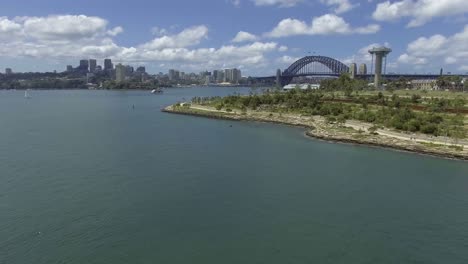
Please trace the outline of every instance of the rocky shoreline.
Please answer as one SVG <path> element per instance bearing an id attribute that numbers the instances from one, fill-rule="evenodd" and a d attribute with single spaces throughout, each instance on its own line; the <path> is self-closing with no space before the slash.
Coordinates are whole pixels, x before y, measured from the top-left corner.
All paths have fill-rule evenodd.
<path id="1" fill-rule="evenodd" d="M 305 135 L 313 138 L 330 142 L 377 147 L 432 156 L 449 159 L 468 161 L 468 155 L 467 150 L 456 150 L 446 146 L 429 145 L 405 140 L 399 140 L 376 134 L 369 134 L 350 129 L 345 130 L 336 126 L 327 125 L 322 121 L 317 121 L 310 117 L 297 117 L 285 116 L 287 117 L 274 116 L 270 113 L 247 113 L 240 114 L 236 112 L 227 112 L 212 110 L 193 109 L 189 107 L 179 107 L 169 106 L 160 110 L 167 113 L 195 116 L 216 119 L 220 119 L 238 121 L 250 121 L 271 123 L 296 126 L 307 129 Z"/>

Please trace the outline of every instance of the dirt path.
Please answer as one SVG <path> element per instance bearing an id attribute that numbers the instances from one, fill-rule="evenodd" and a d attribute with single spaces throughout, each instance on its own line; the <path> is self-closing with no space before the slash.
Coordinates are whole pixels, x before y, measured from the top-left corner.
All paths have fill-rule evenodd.
<path id="1" fill-rule="evenodd" d="M 421 134 L 407 134 L 394 131 L 391 131 L 387 129 L 377 129 L 376 132 L 381 135 L 398 139 L 402 140 L 413 141 L 421 143 L 428 143 L 441 145 L 452 146 L 454 145 L 463 147 L 468 149 L 468 142 L 460 141 L 456 143 L 451 139 L 441 139 L 429 138 L 425 135 Z M 368 131 L 369 128 L 373 126 L 373 124 L 367 123 L 362 122 L 354 120 L 349 120 L 344 124 L 346 127 L 350 127 L 356 130 Z"/>

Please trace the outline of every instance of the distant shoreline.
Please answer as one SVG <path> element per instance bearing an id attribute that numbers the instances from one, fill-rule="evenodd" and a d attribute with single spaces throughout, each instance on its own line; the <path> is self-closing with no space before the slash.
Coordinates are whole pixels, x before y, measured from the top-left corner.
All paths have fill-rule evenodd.
<path id="1" fill-rule="evenodd" d="M 388 149 L 419 154 L 441 158 L 456 160 L 468 161 L 468 157 L 467 150 L 459 151 L 453 150 L 448 146 L 440 146 L 415 142 L 411 141 L 394 139 L 381 135 L 360 135 L 357 130 L 341 132 L 334 127 L 325 125 L 325 127 L 323 122 L 314 120 L 311 117 L 310 120 L 302 119 L 294 119 L 273 117 L 269 115 L 251 113 L 244 115 L 235 112 L 231 113 L 220 111 L 202 110 L 197 108 L 193 109 L 185 107 L 175 107 L 171 105 L 160 110 L 167 113 L 195 116 L 236 121 L 249 121 L 289 125 L 307 129 L 305 135 L 309 137 L 329 142 L 368 146 Z"/>

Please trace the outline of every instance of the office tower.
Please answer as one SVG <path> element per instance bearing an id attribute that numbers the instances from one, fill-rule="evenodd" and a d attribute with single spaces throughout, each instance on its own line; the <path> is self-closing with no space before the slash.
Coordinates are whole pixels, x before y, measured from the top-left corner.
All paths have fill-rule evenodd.
<path id="1" fill-rule="evenodd" d="M 146 70 L 144 66 L 141 66 L 137 68 L 136 71 L 136 72 L 141 73 L 145 73 L 146 71 Z"/>
<path id="2" fill-rule="evenodd" d="M 105 59 L 104 62 L 104 70 L 107 71 L 113 70 L 113 66 L 112 61 L 111 59 Z"/>
<path id="3" fill-rule="evenodd" d="M 359 75 L 367 75 L 367 65 L 364 63 L 362 63 L 359 68 Z"/>
<path id="4" fill-rule="evenodd" d="M 67 65 L 66 70 L 68 72 L 72 72 L 73 70 L 73 69 L 72 65 Z"/>
<path id="5" fill-rule="evenodd" d="M 89 67 L 89 62 L 90 61 L 86 60 L 82 59 L 84 60 L 80 60 L 79 67 L 78 66 L 79 70 L 84 71 L 88 71 Z"/>
<path id="6" fill-rule="evenodd" d="M 94 59 L 90 59 L 89 62 L 89 71 L 92 73 L 94 73 L 96 70 L 97 65 L 97 61 Z"/>
<path id="7" fill-rule="evenodd" d="M 356 77 L 357 71 L 357 64 L 355 63 L 351 63 L 349 69 L 349 73 L 351 78 L 354 79 Z"/>
<path id="8" fill-rule="evenodd" d="M 6 68 L 5 70 L 5 74 L 8 75 L 9 75 L 13 73 L 11 68 Z"/>
<path id="9" fill-rule="evenodd" d="M 126 71 L 127 67 L 121 64 L 118 64 L 116 67 L 116 80 L 117 82 L 121 82 L 125 81 Z"/>

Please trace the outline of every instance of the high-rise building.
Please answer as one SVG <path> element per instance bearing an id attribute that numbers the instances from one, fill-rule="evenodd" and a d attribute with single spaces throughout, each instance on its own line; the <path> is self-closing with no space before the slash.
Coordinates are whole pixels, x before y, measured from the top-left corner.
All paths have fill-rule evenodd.
<path id="1" fill-rule="evenodd" d="M 366 75 L 367 73 L 367 65 L 364 63 L 362 63 L 359 68 L 359 75 Z"/>
<path id="2" fill-rule="evenodd" d="M 236 83 L 240 83 L 239 82 L 242 78 L 241 70 L 240 69 L 236 69 Z"/>
<path id="3" fill-rule="evenodd" d="M 357 64 L 355 63 L 351 63 L 349 69 L 349 73 L 351 78 L 354 79 L 356 77 L 357 71 Z"/>
<path id="4" fill-rule="evenodd" d="M 72 72 L 73 70 L 73 66 L 71 65 L 67 65 L 66 70 L 68 72 Z"/>
<path id="5" fill-rule="evenodd" d="M 180 80 L 179 79 L 180 75 L 179 71 L 172 69 L 170 69 L 169 72 L 169 80 L 174 81 Z"/>
<path id="6" fill-rule="evenodd" d="M 219 70 L 217 74 L 216 82 L 220 83 L 224 82 L 225 75 L 223 70 Z"/>
<path id="7" fill-rule="evenodd" d="M 175 71 L 174 69 L 170 69 L 168 72 L 168 76 L 170 81 L 176 80 L 175 79 Z"/>
<path id="8" fill-rule="evenodd" d="M 113 66 L 112 60 L 110 59 L 105 59 L 104 62 L 104 70 L 107 71 L 113 70 L 114 67 Z"/>
<path id="9" fill-rule="evenodd" d="M 145 73 L 146 71 L 146 70 L 144 66 L 141 66 L 137 68 L 136 71 L 136 72 L 141 73 Z"/>
<path id="10" fill-rule="evenodd" d="M 134 68 L 131 66 L 127 65 L 126 67 L 125 65 L 126 71 L 126 75 L 129 76 L 133 74 L 134 72 Z"/>
<path id="11" fill-rule="evenodd" d="M 5 70 L 5 74 L 8 75 L 9 75 L 13 73 L 11 68 L 6 68 Z"/>
<path id="12" fill-rule="evenodd" d="M 96 70 L 97 65 L 97 61 L 94 59 L 90 59 L 89 62 L 89 71 L 92 73 L 94 73 Z"/>
<path id="13" fill-rule="evenodd" d="M 82 71 L 88 71 L 89 69 L 89 61 L 87 60 L 82 59 L 84 60 L 80 60 L 79 69 Z"/>
<path id="14" fill-rule="evenodd" d="M 219 72 L 218 70 L 214 70 L 212 76 L 214 81 L 216 82 L 218 80 Z"/>
<path id="15" fill-rule="evenodd" d="M 122 65 L 123 64 L 118 64 L 116 67 L 116 80 L 117 82 L 121 82 L 125 81 L 126 71 L 126 66 Z"/>
<path id="16" fill-rule="evenodd" d="M 225 69 L 224 74 L 224 82 L 228 82 L 233 84 L 237 84 L 241 78 L 241 72 L 239 69 L 233 68 L 235 69 Z"/>

